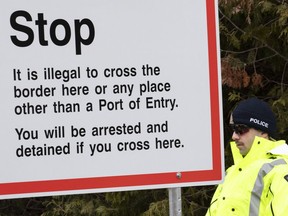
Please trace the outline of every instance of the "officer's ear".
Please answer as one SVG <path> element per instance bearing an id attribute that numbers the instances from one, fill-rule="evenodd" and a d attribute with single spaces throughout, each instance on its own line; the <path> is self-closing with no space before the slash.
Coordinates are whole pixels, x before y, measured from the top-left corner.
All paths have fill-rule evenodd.
<path id="1" fill-rule="evenodd" d="M 261 132 L 261 137 L 268 139 L 269 139 L 269 137 L 268 133 L 264 132 Z"/>

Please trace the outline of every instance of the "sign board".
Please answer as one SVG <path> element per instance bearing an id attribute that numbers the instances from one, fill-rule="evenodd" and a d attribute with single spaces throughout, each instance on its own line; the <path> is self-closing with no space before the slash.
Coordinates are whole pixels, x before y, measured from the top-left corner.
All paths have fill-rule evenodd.
<path id="1" fill-rule="evenodd" d="M 1 136 L 0 159 L 2 166 L 0 180 L 0 198 L 39 196 L 130 190 L 190 186 L 194 185 L 215 184 L 222 180 L 223 172 L 221 121 L 221 83 L 219 61 L 217 2 L 213 0 L 116 0 L 104 1 L 94 0 L 78 1 L 64 0 L 60 1 L 12 0 L 7 2 L 0 9 L 1 80 L 0 91 L 1 104 L 0 111 L 1 118 L 0 129 Z"/>

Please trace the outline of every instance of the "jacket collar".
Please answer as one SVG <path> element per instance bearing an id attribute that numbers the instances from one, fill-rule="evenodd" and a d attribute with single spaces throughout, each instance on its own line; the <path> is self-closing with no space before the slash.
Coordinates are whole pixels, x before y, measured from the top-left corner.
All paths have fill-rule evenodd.
<path id="1" fill-rule="evenodd" d="M 242 161 L 244 162 L 245 161 L 249 162 L 262 158 L 267 158 L 267 153 L 269 153 L 275 155 L 285 155 L 285 157 L 288 157 L 288 147 L 284 140 L 274 141 L 269 140 L 261 137 L 256 136 L 254 140 L 251 148 L 248 154 L 244 157 L 241 154 L 234 141 L 230 143 L 233 157 L 234 161 L 234 165 Z"/>

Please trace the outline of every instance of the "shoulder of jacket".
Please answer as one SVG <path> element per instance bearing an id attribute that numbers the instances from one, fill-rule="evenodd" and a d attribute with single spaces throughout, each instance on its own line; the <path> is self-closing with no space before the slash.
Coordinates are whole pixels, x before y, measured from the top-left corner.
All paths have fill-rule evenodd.
<path id="1" fill-rule="evenodd" d="M 288 146 L 285 142 L 284 140 L 282 143 L 283 144 L 278 145 L 274 148 L 269 151 L 269 153 L 273 154 L 274 155 L 284 155 L 288 157 Z M 279 142 L 281 141 L 276 141 Z"/>

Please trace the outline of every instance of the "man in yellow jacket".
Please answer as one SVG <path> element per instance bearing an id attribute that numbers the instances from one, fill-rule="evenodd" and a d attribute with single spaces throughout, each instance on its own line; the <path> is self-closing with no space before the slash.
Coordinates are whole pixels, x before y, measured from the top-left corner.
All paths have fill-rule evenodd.
<path id="1" fill-rule="evenodd" d="M 206 214 L 206 216 L 278 216 L 288 216 L 288 146 L 284 140 L 276 141 L 273 138 L 276 132 L 276 121 L 273 113 L 268 104 L 263 101 L 256 98 L 251 98 L 241 101 L 231 114 L 230 122 L 233 132 L 231 146 L 234 161 L 234 165 L 227 169 L 225 178 L 223 183 L 218 186 L 213 197 L 209 208 Z"/>

